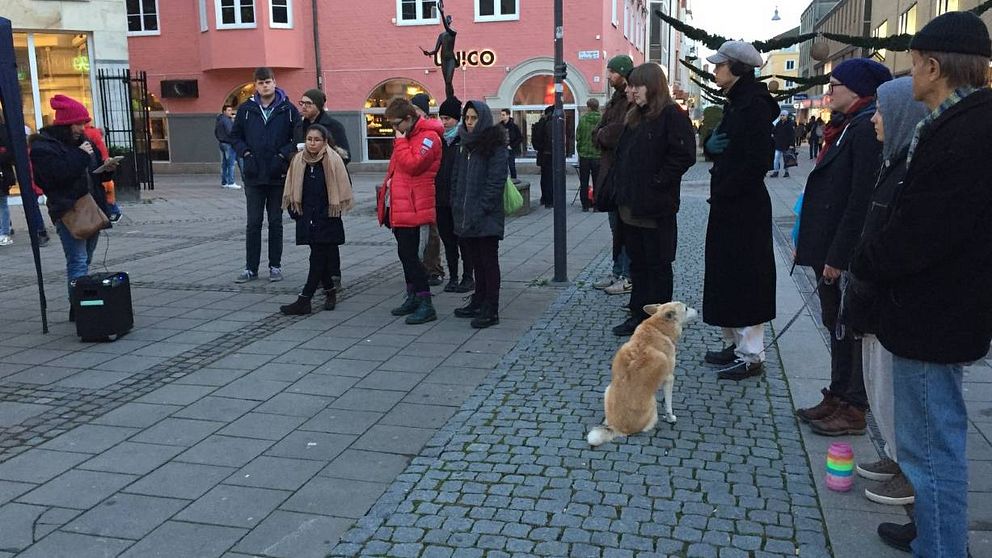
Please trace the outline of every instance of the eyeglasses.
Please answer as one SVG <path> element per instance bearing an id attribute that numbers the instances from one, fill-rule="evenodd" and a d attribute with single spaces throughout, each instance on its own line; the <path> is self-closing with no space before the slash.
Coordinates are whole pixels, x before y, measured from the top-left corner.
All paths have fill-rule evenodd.
<path id="1" fill-rule="evenodd" d="M 394 128 L 398 127 L 403 123 L 405 119 L 400 119 L 396 120 L 392 120 L 390 121 L 392 125 Z"/>
<path id="2" fill-rule="evenodd" d="M 827 87 L 827 91 L 828 93 L 832 93 L 835 88 L 838 87 L 846 87 L 844 83 L 838 82 L 829 82 L 828 86 Z"/>
<path id="3" fill-rule="evenodd" d="M 298 103 L 301 107 L 314 106 L 315 103 L 309 100 L 300 100 Z"/>

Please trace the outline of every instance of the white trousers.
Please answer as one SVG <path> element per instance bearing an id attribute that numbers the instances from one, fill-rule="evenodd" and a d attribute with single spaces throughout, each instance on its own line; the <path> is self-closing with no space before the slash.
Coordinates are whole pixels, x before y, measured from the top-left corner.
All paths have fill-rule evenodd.
<path id="1" fill-rule="evenodd" d="M 736 345 L 735 355 L 746 362 L 752 363 L 763 362 L 765 358 L 764 349 L 764 324 L 759 324 L 742 328 L 722 328 L 723 336 L 726 343 Z"/>
<path id="2" fill-rule="evenodd" d="M 893 461 L 897 461 L 894 416 L 894 392 L 892 371 L 893 361 L 892 354 L 884 348 L 875 335 L 865 334 L 862 339 L 863 370 L 865 387 L 870 408 L 881 433 L 884 445 L 885 454 Z"/>

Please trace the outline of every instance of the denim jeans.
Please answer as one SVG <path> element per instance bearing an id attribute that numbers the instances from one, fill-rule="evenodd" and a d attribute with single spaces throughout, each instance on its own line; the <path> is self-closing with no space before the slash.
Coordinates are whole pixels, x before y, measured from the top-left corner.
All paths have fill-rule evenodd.
<path id="1" fill-rule="evenodd" d="M 618 212 L 614 211 L 609 211 L 608 216 L 614 243 L 613 252 L 613 267 L 612 274 L 616 277 L 630 277 L 630 260 L 623 242 L 622 235 L 621 225 Z"/>
<path id="2" fill-rule="evenodd" d="M 268 267 L 281 267 L 281 259 L 283 244 L 282 207 L 281 209 L 283 185 L 245 185 L 245 192 L 247 203 L 246 252 L 246 269 L 256 274 L 258 273 L 261 251 L 261 235 L 263 220 L 267 213 L 268 223 Z"/>
<path id="3" fill-rule="evenodd" d="M 219 143 L 222 158 L 221 167 L 221 181 L 223 185 L 235 184 L 235 177 L 234 168 L 238 161 L 238 158 L 233 147 L 229 144 L 225 143 Z"/>
<path id="4" fill-rule="evenodd" d="M 0 236 L 9 235 L 11 223 L 7 196 L 0 193 Z"/>
<path id="5" fill-rule="evenodd" d="M 784 157 L 785 151 L 775 150 L 774 154 L 773 169 L 776 173 L 780 170 L 787 170 L 784 166 Z"/>
<path id="6" fill-rule="evenodd" d="M 914 556 L 932 558 L 967 556 L 968 534 L 967 506 L 968 478 L 966 453 L 967 413 L 962 392 L 963 365 L 957 364 L 943 364 L 906 359 L 893 354 L 893 370 L 896 441 L 900 467 L 915 489 L 915 519 L 917 534 L 912 546 Z"/>
<path id="7" fill-rule="evenodd" d="M 100 235 L 99 233 L 86 240 L 80 240 L 73 237 L 68 228 L 63 225 L 61 221 L 56 221 L 55 227 L 60 239 L 66 259 L 67 281 L 68 292 L 71 300 L 71 282 L 75 279 L 88 275 L 88 269 Z"/>

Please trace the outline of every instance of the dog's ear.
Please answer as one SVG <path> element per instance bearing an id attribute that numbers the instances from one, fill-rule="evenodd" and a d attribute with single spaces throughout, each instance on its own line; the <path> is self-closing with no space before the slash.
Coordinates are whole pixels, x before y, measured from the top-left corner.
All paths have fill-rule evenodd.
<path id="1" fill-rule="evenodd" d="M 659 304 L 649 304 L 642 307 L 645 313 L 649 315 L 653 315 L 660 309 L 661 305 Z"/>

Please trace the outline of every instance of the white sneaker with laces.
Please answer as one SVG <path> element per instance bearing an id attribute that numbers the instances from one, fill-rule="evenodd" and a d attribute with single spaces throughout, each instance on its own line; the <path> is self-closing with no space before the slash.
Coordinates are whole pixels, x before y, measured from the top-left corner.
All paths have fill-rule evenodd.
<path id="1" fill-rule="evenodd" d="M 615 283 L 605 288 L 605 293 L 612 295 L 616 295 L 629 294 L 632 289 L 632 284 L 626 277 L 619 277 Z"/>
<path id="2" fill-rule="evenodd" d="M 601 290 L 605 289 L 610 286 L 617 282 L 618 278 L 611 273 L 611 274 L 602 278 L 598 280 L 592 284 L 593 288 Z"/>
<path id="3" fill-rule="evenodd" d="M 8 246 L 13 244 L 14 243 L 10 236 L 8 235 L 0 235 L 0 246 Z"/>

